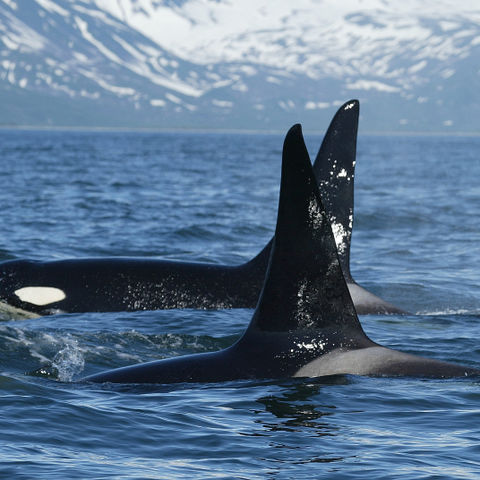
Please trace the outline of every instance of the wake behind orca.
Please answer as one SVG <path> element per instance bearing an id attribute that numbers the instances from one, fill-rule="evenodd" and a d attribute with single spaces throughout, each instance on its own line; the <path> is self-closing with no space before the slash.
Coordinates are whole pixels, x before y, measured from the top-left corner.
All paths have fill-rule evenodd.
<path id="1" fill-rule="evenodd" d="M 276 230 L 266 275 L 259 301 L 248 328 L 240 339 L 229 348 L 216 352 L 182 356 L 116 369 L 86 377 L 84 381 L 92 382 L 137 383 L 215 382 L 242 379 L 297 377 L 313 377 L 339 374 L 444 377 L 478 375 L 480 370 L 404 353 L 383 347 L 369 339 L 364 332 L 354 308 L 342 270 L 332 229 L 320 197 L 299 124 L 288 132 L 284 145 L 280 194 Z"/>
<path id="2" fill-rule="evenodd" d="M 168 261 L 148 258 L 106 258 L 72 259 L 42 262 L 26 260 L 14 260 L 0 264 L 0 309 L 14 311 L 21 316 L 46 315 L 59 312 L 77 313 L 93 312 L 148 310 L 179 308 L 255 308 L 264 278 L 272 242 L 271 240 L 258 255 L 248 262 L 235 266 Z M 365 290 L 354 281 L 350 272 L 350 249 L 353 221 L 353 191 L 359 109 L 358 100 L 348 101 L 338 110 L 327 131 L 314 163 L 314 169 L 320 191 L 333 227 L 338 247 L 341 265 L 358 313 L 406 313 Z"/>

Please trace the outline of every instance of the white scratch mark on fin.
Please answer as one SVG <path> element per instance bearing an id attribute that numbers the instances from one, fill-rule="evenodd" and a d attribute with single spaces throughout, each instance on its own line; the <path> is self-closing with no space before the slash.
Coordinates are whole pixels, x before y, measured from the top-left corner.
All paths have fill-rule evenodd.
<path id="1" fill-rule="evenodd" d="M 347 247 L 346 242 L 348 234 L 348 231 L 346 230 L 341 222 L 337 222 L 335 217 L 332 217 L 331 222 L 332 233 L 333 233 L 337 247 L 338 253 L 343 254 Z"/>
<path id="2" fill-rule="evenodd" d="M 35 305 L 41 306 L 50 304 L 56 302 L 58 302 L 66 298 L 65 293 L 60 289 L 53 287 L 46 287 L 35 286 L 31 287 L 24 287 L 19 289 L 14 292 L 15 294 L 21 301 Z"/>

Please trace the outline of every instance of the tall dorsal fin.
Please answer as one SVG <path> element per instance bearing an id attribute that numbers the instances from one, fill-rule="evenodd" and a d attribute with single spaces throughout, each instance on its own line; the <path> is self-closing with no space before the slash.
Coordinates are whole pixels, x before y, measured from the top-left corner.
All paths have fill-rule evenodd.
<path id="1" fill-rule="evenodd" d="M 350 248 L 353 223 L 354 179 L 359 111 L 359 100 L 350 100 L 342 105 L 334 116 L 326 133 L 314 163 L 313 167 L 320 191 L 321 197 L 333 230 L 337 244 L 338 253 L 343 272 L 347 281 L 353 281 L 350 271 Z"/>
<path id="2" fill-rule="evenodd" d="M 326 132 L 314 163 L 313 168 L 323 202 L 335 236 L 341 265 L 346 280 L 353 282 L 350 271 L 350 248 L 353 223 L 354 178 L 359 109 L 359 100 L 350 100 L 340 107 L 333 118 Z M 258 255 L 244 265 L 249 268 L 266 268 L 273 238 Z"/>
<path id="3" fill-rule="evenodd" d="M 257 307 L 249 327 L 248 331 L 290 332 L 333 328 L 338 331 L 347 328 L 352 332 L 363 333 L 340 266 L 335 241 L 318 191 L 317 184 L 304 142 L 300 125 L 295 125 L 289 131 L 285 139 L 283 150 L 280 195 L 275 237 L 263 288 Z"/>

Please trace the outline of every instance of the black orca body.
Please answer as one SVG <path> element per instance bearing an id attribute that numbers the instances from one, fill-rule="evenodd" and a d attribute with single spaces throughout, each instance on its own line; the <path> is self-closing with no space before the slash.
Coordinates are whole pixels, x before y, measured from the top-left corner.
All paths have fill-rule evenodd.
<path id="1" fill-rule="evenodd" d="M 2 284 L 9 283 L 9 289 L 14 294 L 4 299 L 8 304 L 25 311 L 31 311 L 39 315 L 55 313 L 57 309 L 63 312 L 92 312 L 125 311 L 185 308 L 217 309 L 226 308 L 253 308 L 257 301 L 261 286 L 258 279 L 264 277 L 268 258 L 269 247 L 253 260 L 245 264 L 234 266 L 168 261 L 145 258 L 124 258 L 120 257 L 64 260 L 45 262 L 22 260 L 9 261 L 0 265 L 0 291 L 6 291 Z M 11 269 L 16 274 L 9 276 Z"/>
<path id="2" fill-rule="evenodd" d="M 15 260 L 0 264 L 0 307 L 12 307 L 26 315 L 44 315 L 60 312 L 76 313 L 89 312 L 148 310 L 178 308 L 255 308 L 264 278 L 272 241 L 253 259 L 245 264 L 234 266 L 179 262 L 137 258 L 105 258 L 77 259 L 43 262 L 24 260 Z M 322 197 L 332 224 L 340 255 L 340 261 L 358 313 L 406 313 L 372 294 L 356 284 L 351 275 L 349 262 L 353 217 L 353 192 L 359 107 L 358 101 L 353 100 L 344 104 L 337 112 L 330 125 L 314 163 L 314 170 Z"/>
<path id="3" fill-rule="evenodd" d="M 311 377 L 339 374 L 450 377 L 480 374 L 480 370 L 398 352 L 378 345 L 366 336 L 359 321 L 345 281 L 329 221 L 322 203 L 301 133 L 301 128 L 297 125 L 290 130 L 284 144 L 281 187 L 276 230 L 266 275 L 259 301 L 249 326 L 242 337 L 231 347 L 217 352 L 183 356 L 120 368 L 87 377 L 83 380 L 93 382 L 138 383 L 214 382 L 254 378 Z"/>
<path id="4" fill-rule="evenodd" d="M 359 102 L 354 99 L 342 105 L 330 124 L 313 165 L 313 169 L 318 185 L 323 204 L 330 222 L 337 246 L 340 263 L 353 301 L 358 314 L 406 314 L 407 312 L 383 300 L 357 284 L 350 273 L 350 251 L 354 214 L 354 183 L 359 110 Z"/>

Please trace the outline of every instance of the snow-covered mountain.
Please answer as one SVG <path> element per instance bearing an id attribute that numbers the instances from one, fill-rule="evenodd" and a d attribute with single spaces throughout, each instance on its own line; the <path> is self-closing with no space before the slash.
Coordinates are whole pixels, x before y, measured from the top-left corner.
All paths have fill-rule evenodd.
<path id="1" fill-rule="evenodd" d="M 0 125 L 110 126 L 114 127 L 284 129 L 296 121 L 311 129 L 325 128 L 336 106 L 353 97 L 361 100 L 363 130 L 480 132 L 480 3 L 475 0 L 328 0 L 73 0 L 0 0 Z"/>

